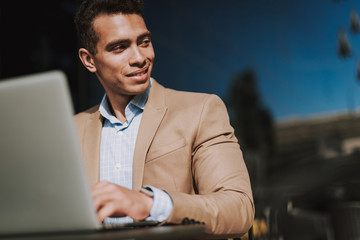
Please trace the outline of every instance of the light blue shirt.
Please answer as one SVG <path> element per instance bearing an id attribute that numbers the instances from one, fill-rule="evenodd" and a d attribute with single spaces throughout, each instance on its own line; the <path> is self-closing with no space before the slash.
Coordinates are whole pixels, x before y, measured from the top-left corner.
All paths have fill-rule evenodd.
<path id="1" fill-rule="evenodd" d="M 128 104 L 125 109 L 126 122 L 122 123 L 111 113 L 108 100 L 105 94 L 100 105 L 99 111 L 104 118 L 104 122 L 101 135 L 100 156 L 100 181 L 104 180 L 132 189 L 133 169 L 133 159 L 134 151 L 137 135 L 141 120 L 143 111 L 146 103 L 151 85 L 151 82 L 150 85 L 146 92 L 135 96 Z M 154 193 L 154 202 L 150 214 L 147 220 L 156 220 L 161 222 L 167 219 L 173 207 L 172 200 L 168 194 L 161 190 L 148 185 Z M 105 222 L 110 223 L 116 223 L 129 222 L 134 221 L 128 217 L 124 217 L 122 218 L 109 218 L 105 219 Z"/>

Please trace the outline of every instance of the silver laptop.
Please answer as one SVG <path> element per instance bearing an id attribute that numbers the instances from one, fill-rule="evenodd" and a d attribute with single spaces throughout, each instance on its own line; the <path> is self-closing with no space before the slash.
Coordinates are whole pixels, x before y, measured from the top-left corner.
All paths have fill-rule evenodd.
<path id="1" fill-rule="evenodd" d="M 73 109 L 65 75 L 60 71 L 51 71 L 43 73 L 2 80 L 0 80 L 0 229 L 0 235 L 30 233 L 95 230 L 104 228 L 97 220 L 83 163 L 73 118 Z"/>

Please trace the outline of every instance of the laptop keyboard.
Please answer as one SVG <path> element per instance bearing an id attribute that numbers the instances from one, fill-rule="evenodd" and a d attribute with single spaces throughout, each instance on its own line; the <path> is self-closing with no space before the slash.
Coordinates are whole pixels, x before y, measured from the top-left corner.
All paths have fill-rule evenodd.
<path id="1" fill-rule="evenodd" d="M 135 228 L 148 227 L 155 226 L 156 226 L 160 223 L 157 221 L 139 221 L 139 222 L 121 223 L 103 223 L 103 229 L 110 230 L 124 229 Z"/>

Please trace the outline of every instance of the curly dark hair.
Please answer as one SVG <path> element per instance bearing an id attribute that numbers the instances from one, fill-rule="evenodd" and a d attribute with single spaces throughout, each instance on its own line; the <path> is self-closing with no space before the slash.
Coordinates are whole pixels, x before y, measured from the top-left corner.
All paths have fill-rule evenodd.
<path id="1" fill-rule="evenodd" d="M 77 13 L 74 18 L 81 46 L 87 49 L 90 53 L 95 55 L 97 52 L 96 45 L 99 39 L 93 27 L 93 22 L 96 17 L 101 14 L 108 14 L 106 15 L 122 13 L 123 14 L 136 14 L 143 17 L 144 4 L 143 0 L 84 0 L 81 4 Z"/>

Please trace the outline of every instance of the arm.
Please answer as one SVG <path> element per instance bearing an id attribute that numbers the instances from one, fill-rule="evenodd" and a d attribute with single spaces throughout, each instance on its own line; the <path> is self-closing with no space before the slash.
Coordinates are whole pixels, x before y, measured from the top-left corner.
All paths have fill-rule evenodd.
<path id="1" fill-rule="evenodd" d="M 175 223 L 180 223 L 185 217 L 206 223 L 209 232 L 217 234 L 239 234 L 246 233 L 251 226 L 254 216 L 254 208 L 249 177 L 242 155 L 240 148 L 234 135 L 233 129 L 230 125 L 228 116 L 224 103 L 217 97 L 210 95 L 204 105 L 198 125 L 197 135 L 193 145 L 192 158 L 192 171 L 195 185 L 197 189 L 197 195 L 191 195 L 179 192 L 171 191 L 167 191 L 173 200 L 174 207 L 172 212 L 167 221 Z"/>

